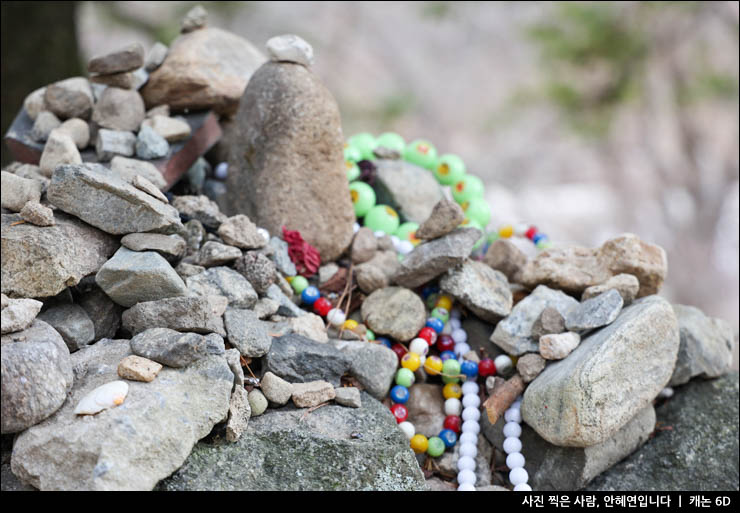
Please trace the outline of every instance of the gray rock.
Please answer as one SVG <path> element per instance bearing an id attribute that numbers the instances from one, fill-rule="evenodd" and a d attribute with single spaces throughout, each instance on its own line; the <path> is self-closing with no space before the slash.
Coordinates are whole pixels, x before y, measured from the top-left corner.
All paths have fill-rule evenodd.
<path id="1" fill-rule="evenodd" d="M 402 160 L 376 160 L 377 172 L 375 186 L 378 204 L 386 204 L 396 209 L 402 219 L 410 222 L 422 223 L 429 218 L 436 204 L 443 199 L 442 188 L 431 173 L 427 170 Z"/>
<path id="2" fill-rule="evenodd" d="M 153 301 L 167 298 L 187 295 L 187 289 L 182 280 L 162 256 L 155 252 L 137 252 L 121 247 L 110 260 L 103 265 L 96 275 L 96 283 L 112 300 L 124 307 L 130 307 L 141 301 Z"/>
<path id="3" fill-rule="evenodd" d="M 156 251 L 165 256 L 179 257 L 184 253 L 186 245 L 185 240 L 177 234 L 169 235 L 150 233 L 130 233 L 121 238 L 121 244 L 125 247 L 133 251 Z"/>
<path id="4" fill-rule="evenodd" d="M 399 285 L 410 288 L 419 286 L 435 278 L 452 267 L 463 262 L 470 254 L 474 245 L 481 236 L 481 232 L 474 228 L 459 228 L 444 236 L 421 244 L 404 258 L 397 273 L 393 276 L 393 281 Z"/>
<path id="5" fill-rule="evenodd" d="M 258 316 L 259 319 L 265 319 L 277 313 L 280 306 L 278 302 L 266 297 L 265 297 L 258 300 L 253 309 L 254 313 Z"/>
<path id="6" fill-rule="evenodd" d="M 141 160 L 128 158 L 120 156 L 114 156 L 111 161 L 111 169 L 127 182 L 132 183 L 135 176 L 142 176 L 154 184 L 157 188 L 162 189 L 166 186 L 166 182 L 162 174 L 153 164 Z"/>
<path id="7" fill-rule="evenodd" d="M 31 119 L 35 120 L 39 113 L 46 109 L 44 99 L 46 88 L 42 87 L 33 91 L 24 99 L 23 108 Z"/>
<path id="8" fill-rule="evenodd" d="M 444 404 L 445 400 L 442 394 L 442 386 L 435 384 L 425 384 L 417 383 L 409 389 L 409 399 L 406 404 L 409 413 L 408 418 L 413 420 L 416 432 L 428 437 L 437 436 L 442 429 L 445 417 L 444 408 Z"/>
<path id="9" fill-rule="evenodd" d="M 85 149 L 88 145 L 90 141 L 90 129 L 87 122 L 78 118 L 73 118 L 67 120 L 59 126 L 56 130 L 71 137 L 79 151 L 80 150 Z"/>
<path id="10" fill-rule="evenodd" d="M 222 317 L 227 307 L 227 299 L 222 296 L 208 296 L 202 297 L 191 296 L 187 297 L 176 297 L 152 301 L 140 302 L 122 313 L 122 322 L 125 329 L 133 335 L 137 334 L 150 328 L 159 327 L 186 332 L 190 331 L 203 334 L 216 333 L 225 337 L 226 333 Z"/>
<path id="11" fill-rule="evenodd" d="M 47 109 L 55 114 L 58 118 L 63 119 L 74 118 L 89 119 L 92 112 L 94 102 L 93 95 L 90 85 L 87 79 L 83 77 L 74 77 L 56 82 L 47 86 L 44 95 L 44 104 Z"/>
<path id="12" fill-rule="evenodd" d="M 49 182 L 49 178 L 42 173 L 39 166 L 28 164 L 22 164 L 13 172 L 16 176 L 37 181 L 41 184 L 42 190 L 42 194 L 45 192 Z"/>
<path id="13" fill-rule="evenodd" d="M 213 355 L 223 355 L 225 351 L 223 337 L 213 333 L 205 336 L 194 333 L 183 333 L 166 328 L 150 328 L 134 336 L 130 341 L 130 346 L 133 353 L 170 367 L 177 368 L 185 367 L 203 358 Z"/>
<path id="14" fill-rule="evenodd" d="M 279 305 L 277 313 L 282 316 L 295 317 L 305 315 L 306 312 L 300 308 L 294 303 L 283 293 L 278 285 L 274 284 L 268 288 L 266 295 L 269 299 L 276 301 Z"/>
<path id="15" fill-rule="evenodd" d="M 75 384 L 66 403 L 57 413 L 42 423 L 23 433 L 16 439 L 11 464 L 13 472 L 23 480 L 42 490 L 150 490 L 159 481 L 180 467 L 196 442 L 209 433 L 214 425 L 226 418 L 233 377 L 223 356 L 207 356 L 183 369 L 163 369 L 152 383 L 129 382 L 128 396 L 122 405 L 82 419 L 72 413 L 81 398 L 98 386 L 117 379 L 117 366 L 121 359 L 131 354 L 128 340 L 103 340 L 74 354 L 72 360 L 76 369 Z"/>
<path id="16" fill-rule="evenodd" d="M 116 131 L 102 128 L 97 131 L 96 144 L 96 153 L 98 160 L 102 162 L 109 161 L 117 155 L 127 157 L 132 157 L 135 153 L 135 146 L 137 142 L 137 137 L 133 133 L 125 131 Z"/>
<path id="17" fill-rule="evenodd" d="M 137 132 L 145 117 L 145 108 L 143 100 L 137 91 L 115 87 L 107 87 L 93 108 L 92 121 L 101 127 L 112 130 Z"/>
<path id="18" fill-rule="evenodd" d="M 43 142 L 47 140 L 52 130 L 53 130 L 61 125 L 61 121 L 52 113 L 48 111 L 43 111 L 39 113 L 34 122 L 30 135 L 32 139 L 38 142 Z"/>
<path id="19" fill-rule="evenodd" d="M 580 331 L 597 328 L 608 325 L 616 319 L 623 306 L 623 300 L 619 292 L 614 289 L 610 289 L 600 295 L 585 301 L 576 307 L 570 310 L 565 318 L 566 329 L 573 331 Z"/>
<path id="20" fill-rule="evenodd" d="M 224 355 L 229 366 L 229 367 L 234 375 L 234 386 L 235 388 L 244 386 L 244 374 L 243 370 L 241 366 L 240 358 L 240 354 L 238 350 L 233 348 L 225 351 Z"/>
<path id="21" fill-rule="evenodd" d="M 208 13 L 202 5 L 196 5 L 187 12 L 181 23 L 181 33 L 187 33 L 205 27 L 207 23 Z"/>
<path id="22" fill-rule="evenodd" d="M 384 271 L 373 265 L 367 265 L 363 266 L 358 266 L 356 269 L 355 278 L 359 287 L 364 293 L 369 294 L 379 289 L 388 287 L 389 281 Z"/>
<path id="23" fill-rule="evenodd" d="M 56 168 L 47 192 L 47 197 L 52 204 L 63 210 L 108 233 L 121 234 L 155 231 L 165 233 L 171 233 L 182 229 L 178 213 L 174 208 L 158 200 L 134 187 L 98 164 L 86 164 L 82 165 L 65 165 Z"/>
<path id="24" fill-rule="evenodd" d="M 545 369 L 546 360 L 536 353 L 529 353 L 520 357 L 517 362 L 516 368 L 524 383 L 528 383 L 532 381 Z"/>
<path id="25" fill-rule="evenodd" d="M 313 49 L 310 44 L 298 36 L 293 34 L 276 36 L 269 39 L 266 44 L 266 48 L 271 60 L 276 61 L 291 62 L 310 67 L 313 62 Z"/>
<path id="26" fill-rule="evenodd" d="M 263 414 L 266 410 L 268 406 L 268 402 L 266 398 L 262 392 L 258 389 L 252 389 L 248 395 L 248 399 L 251 409 L 252 416 L 255 417 Z"/>
<path id="27" fill-rule="evenodd" d="M 83 308 L 75 304 L 60 304 L 47 309 L 39 315 L 39 319 L 51 325 L 62 337 L 68 348 L 70 353 L 78 350 L 95 340 L 95 328 L 93 323 Z"/>
<path id="28" fill-rule="evenodd" d="M 301 316 L 289 318 L 287 322 L 290 324 L 291 332 L 304 336 L 315 341 L 324 343 L 329 341 L 327 333 L 327 329 L 322 318 L 314 313 L 308 312 Z"/>
<path id="29" fill-rule="evenodd" d="M 296 268 L 288 254 L 288 246 L 286 242 L 276 237 L 272 237 L 269 242 L 269 247 L 274 251 L 269 256 L 281 273 L 286 276 L 295 276 L 297 272 Z"/>
<path id="30" fill-rule="evenodd" d="M 610 278 L 602 284 L 589 287 L 584 290 L 581 299 L 583 301 L 597 296 L 611 289 L 616 289 L 622 297 L 625 306 L 629 305 L 635 298 L 639 291 L 640 284 L 636 277 L 630 274 L 619 274 Z"/>
<path id="31" fill-rule="evenodd" d="M 296 334 L 287 334 L 273 339 L 269 352 L 263 357 L 263 372 L 269 371 L 292 383 L 300 383 L 318 380 L 325 380 L 335 386 L 339 386 L 341 377 L 351 368 L 352 362 L 350 356 L 340 351 L 330 344 L 323 344 Z"/>
<path id="32" fill-rule="evenodd" d="M 465 214 L 461 207 L 456 202 L 443 198 L 434 207 L 430 215 L 420 226 L 416 231 L 416 237 L 423 239 L 434 239 L 447 234 L 459 226 L 465 218 Z"/>
<path id="33" fill-rule="evenodd" d="M 1 331 L 3 335 L 7 333 L 22 331 L 29 327 L 37 316 L 43 306 L 42 302 L 31 299 L 9 299 L 7 305 L 3 306 L 1 316 Z"/>
<path id="34" fill-rule="evenodd" d="M 134 43 L 114 52 L 94 57 L 88 63 L 88 72 L 94 73 L 109 74 L 130 71 L 140 67 L 144 64 L 144 58 L 145 52 L 143 46 L 139 43 Z"/>
<path id="35" fill-rule="evenodd" d="M 655 409 L 649 404 L 639 412 L 610 438 L 601 443 L 587 447 L 561 447 L 548 443 L 526 424 L 521 423 L 522 433 L 519 438 L 522 442 L 525 459 L 525 468 L 529 475 L 529 484 L 535 490 L 550 491 L 577 490 L 582 488 L 593 479 L 642 446 L 649 438 L 655 427 Z M 503 428 L 505 424 L 503 417 L 494 425 L 490 424 L 485 414 L 481 419 L 481 431 L 497 449 L 503 451 Z M 634 490 L 634 488 L 625 488 L 622 490 Z"/>
<path id="36" fill-rule="evenodd" d="M 146 71 L 151 72 L 155 70 L 162 64 L 166 57 L 168 52 L 168 47 L 160 42 L 156 42 L 150 49 L 146 57 L 144 68 Z"/>
<path id="37" fill-rule="evenodd" d="M 508 354 L 517 356 L 529 352 L 537 352 L 539 348 L 538 339 L 533 339 L 532 328 L 535 322 L 545 308 L 554 307 L 564 318 L 570 310 L 579 304 L 576 300 L 562 292 L 540 285 L 531 294 L 522 300 L 513 307 L 509 316 L 502 321 L 498 323 L 491 337 L 491 341 L 502 349 Z"/>
<path id="38" fill-rule="evenodd" d="M 53 296 L 70 286 L 74 286 L 85 276 L 98 271 L 118 246 L 117 241 L 109 235 L 63 213 L 57 212 L 54 226 L 41 228 L 27 223 L 21 224 L 13 224 L 22 219 L 17 215 L 2 215 L 2 292 L 12 297 L 46 297 Z"/>
<path id="39" fill-rule="evenodd" d="M 257 252 L 246 252 L 243 257 L 238 259 L 234 266 L 235 270 L 243 275 L 250 283 L 259 294 L 265 294 L 270 286 L 274 283 L 275 279 L 276 268 L 273 262 L 268 258 L 262 254 Z"/>
<path id="40" fill-rule="evenodd" d="M 528 261 L 527 256 L 515 245 L 511 242 L 505 239 L 496 239 L 489 247 L 484 257 L 484 262 L 492 268 L 503 272 L 511 282 L 516 282 L 518 274 Z"/>
<path id="41" fill-rule="evenodd" d="M 38 423 L 51 415 L 61 407 L 73 382 L 72 364 L 69 351 L 62 338 L 52 327 L 40 320 L 35 320 L 29 328 L 19 332 L 1 335 L 0 342 L 2 349 L 0 353 L 2 365 L 2 392 L 1 409 L 3 434 L 20 432 Z"/>
<path id="42" fill-rule="evenodd" d="M 677 321 L 670 304 L 658 296 L 651 296 L 634 302 L 611 324 L 588 337 L 565 359 L 551 364 L 526 389 L 521 409 L 523 420 L 551 443 L 562 446 L 584 447 L 601 443 L 610 437 L 656 397 L 670 379 L 678 352 L 679 338 Z"/>
<path id="43" fill-rule="evenodd" d="M 383 345 L 364 342 L 342 341 L 334 341 L 335 346 L 348 356 L 351 362 L 350 374 L 357 379 L 367 392 L 380 401 L 386 397 L 393 383 L 398 363 L 398 359 L 395 353 Z"/>
<path id="44" fill-rule="evenodd" d="M 561 360 L 568 356 L 580 343 L 580 336 L 576 333 L 570 331 L 565 333 L 542 335 L 539 340 L 539 351 L 541 356 L 548 360 Z"/>
<path id="45" fill-rule="evenodd" d="M 363 394 L 361 408 L 351 409 L 338 405 L 328 405 L 314 411 L 306 417 L 305 411 L 291 406 L 269 411 L 257 418 L 252 417 L 246 432 L 236 444 L 199 444 L 181 469 L 158 485 L 161 490 L 425 490 L 424 478 L 406 439 L 386 407 L 368 395 Z"/>
<path id="46" fill-rule="evenodd" d="M 106 89 L 110 87 L 123 89 L 126 90 L 137 89 L 136 84 L 137 80 L 133 72 L 125 72 L 102 75 L 94 75 L 90 76 L 90 80 L 91 84 L 103 84 L 107 86 Z M 103 95 L 104 90 L 95 95 L 98 102 Z"/>
<path id="47" fill-rule="evenodd" d="M 132 183 L 133 186 L 142 191 L 159 200 L 164 203 L 169 203 L 168 199 L 154 184 L 147 179 L 142 176 L 134 176 Z"/>
<path id="48" fill-rule="evenodd" d="M 81 156 L 73 139 L 65 133 L 57 131 L 53 131 L 49 136 L 39 161 L 39 166 L 42 173 L 49 177 L 51 177 L 56 167 L 65 164 L 82 164 Z"/>
<path id="49" fill-rule="evenodd" d="M 319 380 L 305 383 L 297 383 L 292 385 L 293 392 L 291 398 L 294 404 L 301 408 L 310 408 L 331 400 L 335 399 L 335 388 L 328 382 Z"/>
<path id="50" fill-rule="evenodd" d="M 39 203 L 30 201 L 23 206 L 20 212 L 21 218 L 26 221 L 37 226 L 52 226 L 55 224 L 53 212 L 51 209 Z"/>
<path id="51" fill-rule="evenodd" d="M 205 267 L 197 265 L 189 264 L 185 262 L 180 262 L 175 268 L 175 270 L 181 278 L 185 279 L 191 276 L 194 276 L 201 273 L 205 271 Z"/>
<path id="52" fill-rule="evenodd" d="M 355 408 L 359 408 L 362 406 L 361 397 L 361 393 L 359 389 L 354 387 L 339 387 L 335 389 L 335 402 L 340 405 Z"/>
<path id="53" fill-rule="evenodd" d="M 218 295 L 225 296 L 228 300 L 229 307 L 240 308 L 252 308 L 257 301 L 258 297 L 256 293 L 248 281 L 239 273 L 227 267 L 214 267 L 186 279 L 187 287 L 190 293 L 199 296 Z"/>
<path id="54" fill-rule="evenodd" d="M 228 417 L 226 425 L 226 440 L 230 442 L 237 442 L 247 428 L 251 413 L 251 407 L 248 398 L 248 392 L 242 387 L 238 387 L 232 393 L 230 399 Z"/>
<path id="55" fill-rule="evenodd" d="M 565 330 L 565 320 L 557 309 L 550 307 L 546 307 L 541 313 L 534 323 L 531 329 L 531 334 L 532 338 L 539 340 L 542 336 L 546 335 L 563 333 Z"/>
<path id="56" fill-rule="evenodd" d="M 83 308 L 94 325 L 94 342 L 104 338 L 113 338 L 121 324 L 122 307 L 111 300 L 97 285 L 94 289 L 87 293 L 78 300 L 79 306 Z"/>
<path id="57" fill-rule="evenodd" d="M 293 392 L 293 385 L 271 372 L 267 372 L 262 378 L 260 384 L 260 389 L 268 400 L 280 406 L 287 404 L 291 397 Z"/>
<path id="58" fill-rule="evenodd" d="M 351 258 L 353 263 L 358 264 L 368 261 L 374 256 L 377 249 L 377 240 L 372 230 L 366 227 L 362 227 L 354 236 L 351 248 Z"/>
<path id="59" fill-rule="evenodd" d="M 458 300 L 480 318 L 492 322 L 496 322 L 510 313 L 513 299 L 506 276 L 502 273 L 492 269 L 483 263 L 468 259 L 461 264 L 447 271 L 440 281 L 441 290 L 448 293 Z"/>
<path id="60" fill-rule="evenodd" d="M 423 302 L 420 297 L 410 290 L 400 287 L 389 287 L 377 290 L 368 296 L 363 303 L 361 309 L 362 319 L 376 334 L 389 336 L 403 342 L 408 341 L 415 337 L 426 321 L 426 313 Z"/>
<path id="61" fill-rule="evenodd" d="M 734 372 L 719 379 L 693 382 L 678 390 L 673 398 L 655 409 L 658 425 L 672 428 L 657 430 L 654 436 L 637 452 L 597 478 L 589 485 L 588 490 L 601 491 L 630 490 L 637 491 L 678 491 L 691 490 L 714 491 L 737 491 L 739 482 L 738 459 L 738 373 Z"/>
<path id="62" fill-rule="evenodd" d="M 137 157 L 148 160 L 156 159 L 165 157 L 169 152 L 170 147 L 168 142 L 148 125 L 144 125 L 140 129 L 136 138 L 135 148 Z"/>
<path id="63" fill-rule="evenodd" d="M 268 325 L 263 321 L 259 320 L 257 314 L 249 310 L 230 308 L 226 312 L 224 316 L 226 330 L 228 334 L 228 341 L 233 346 L 245 357 L 262 357 L 269 351 L 272 343 L 272 338 L 268 331 Z"/>
<path id="64" fill-rule="evenodd" d="M 319 285 L 323 285 L 325 283 L 339 271 L 339 266 L 332 262 L 327 264 L 323 265 L 319 268 Z"/>
<path id="65" fill-rule="evenodd" d="M 695 377 L 712 378 L 720 376 L 730 371 L 732 364 L 733 330 L 729 323 L 722 320 L 708 317 L 695 307 L 680 305 L 672 305 L 678 321 L 680 333 L 680 345 L 675 368 L 668 385 L 672 387 L 685 383 Z"/>
<path id="66" fill-rule="evenodd" d="M 200 248 L 197 259 L 197 263 L 202 266 L 207 267 L 221 266 L 224 264 L 230 263 L 243 256 L 240 249 L 233 246 L 223 244 L 213 241 L 208 241 Z"/>
<path id="67" fill-rule="evenodd" d="M 304 239 L 317 249 L 323 261 L 332 261 L 342 254 L 351 242 L 355 217 L 346 176 L 339 109 L 330 92 L 308 68 L 280 62 L 266 62 L 251 77 L 240 103 L 236 119 L 242 139 L 230 158 L 226 201 L 229 215 L 244 213 L 259 226 L 266 228 L 271 233 L 281 233 L 282 227 L 299 231 Z"/>
<path id="68" fill-rule="evenodd" d="M 216 230 L 219 228 L 220 224 L 227 220 L 226 216 L 220 212 L 218 205 L 205 196 L 201 195 L 199 196 L 176 196 L 172 203 L 177 210 L 189 218 L 197 220 L 204 226 Z"/>

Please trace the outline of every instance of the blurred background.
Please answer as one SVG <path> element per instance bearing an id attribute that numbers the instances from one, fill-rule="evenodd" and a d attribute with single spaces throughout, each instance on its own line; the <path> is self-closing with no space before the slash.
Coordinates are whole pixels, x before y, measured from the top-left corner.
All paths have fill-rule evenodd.
<path id="1" fill-rule="evenodd" d="M 709 315 L 724 318 L 738 331 L 739 262 L 738 99 L 738 2 L 505 2 L 432 2 L 199 2 L 209 11 L 209 23 L 241 35 L 263 50 L 266 39 L 282 33 L 297 33 L 315 47 L 315 70 L 335 96 L 341 109 L 346 137 L 360 131 L 396 131 L 409 140 L 422 137 L 431 141 L 441 153 L 457 153 L 467 162 L 468 170 L 484 179 L 494 224 L 520 222 L 535 224 L 554 241 L 594 246 L 619 233 L 632 232 L 667 249 L 669 272 L 662 294 L 674 302 L 698 306 Z M 148 49 L 157 39 L 168 45 L 179 33 L 180 19 L 196 2 L 2 2 L 2 124 L 4 133 L 28 92 L 56 80 L 84 73 L 88 58 L 139 41 Z M 3 146 L 3 165 L 10 158 Z"/>

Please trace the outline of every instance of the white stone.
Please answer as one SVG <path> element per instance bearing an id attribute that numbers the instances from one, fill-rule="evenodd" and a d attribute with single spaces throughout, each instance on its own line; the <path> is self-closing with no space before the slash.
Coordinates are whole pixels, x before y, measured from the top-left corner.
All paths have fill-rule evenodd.
<path id="1" fill-rule="evenodd" d="M 53 131 L 50 135 L 45 145 L 40 160 L 39 166 L 43 174 L 48 177 L 51 177 L 54 170 L 58 165 L 65 164 L 81 164 L 82 160 L 80 154 L 74 141 L 67 133 L 58 131 Z"/>
<path id="2" fill-rule="evenodd" d="M 522 448 L 522 444 L 519 438 L 515 437 L 508 437 L 504 440 L 503 447 L 504 451 L 508 454 L 520 452 Z"/>
<path id="3" fill-rule="evenodd" d="M 445 415 L 452 415 L 459 416 L 462 411 L 462 404 L 459 399 L 453 397 L 446 400 L 444 406 Z"/>
<path id="4" fill-rule="evenodd" d="M 478 421 L 481 415 L 480 410 L 476 407 L 465 407 L 462 413 L 462 417 L 463 421 L 470 421 L 468 420 Z"/>
<path id="5" fill-rule="evenodd" d="M 403 422 L 402 422 L 398 425 L 404 433 L 405 436 L 410 440 L 415 434 L 415 428 L 414 426 L 411 422 L 405 421 Z"/>
<path id="6" fill-rule="evenodd" d="M 421 356 L 426 356 L 429 349 L 429 345 L 426 340 L 420 338 L 416 338 L 412 340 L 409 346 L 409 351 L 417 354 Z"/>
<path id="7" fill-rule="evenodd" d="M 451 316 L 448 323 L 451 326 L 452 330 L 460 329 L 461 327 L 461 322 L 459 318 L 455 318 Z"/>
<path id="8" fill-rule="evenodd" d="M 520 467 L 514 469 L 510 471 L 509 478 L 512 484 L 515 485 L 526 484 L 528 480 L 528 473 L 524 468 Z"/>
<path id="9" fill-rule="evenodd" d="M 399 243 L 398 248 L 398 252 L 402 254 L 402 255 L 406 255 L 410 253 L 414 248 L 413 243 L 407 240 L 404 240 Z"/>
<path id="10" fill-rule="evenodd" d="M 541 336 L 539 340 L 539 351 L 541 356 L 547 360 L 559 360 L 568 356 L 571 352 L 577 348 L 580 343 L 580 334 L 573 332 L 567 332 L 558 334 L 549 334 Z"/>
<path id="11" fill-rule="evenodd" d="M 519 452 L 515 452 L 509 454 L 506 459 L 506 464 L 509 469 L 513 469 L 517 468 L 524 467 L 525 463 L 525 459 L 523 455 Z"/>
<path id="12" fill-rule="evenodd" d="M 516 437 L 518 438 L 521 434 L 522 429 L 519 423 L 515 422 L 509 422 L 504 425 L 503 433 L 505 437 Z"/>
<path id="13" fill-rule="evenodd" d="M 313 50 L 310 44 L 296 35 L 290 34 L 286 35 L 276 36 L 267 41 L 266 47 L 271 60 L 294 62 L 309 67 L 313 64 Z"/>

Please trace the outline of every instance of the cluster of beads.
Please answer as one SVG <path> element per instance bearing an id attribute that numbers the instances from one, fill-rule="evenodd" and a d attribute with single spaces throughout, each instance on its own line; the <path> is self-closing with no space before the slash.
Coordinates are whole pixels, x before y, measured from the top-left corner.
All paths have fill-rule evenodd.
<path id="1" fill-rule="evenodd" d="M 532 489 L 528 484 L 528 474 L 524 467 L 525 463 L 525 459 L 521 452 L 522 448 L 522 443 L 520 439 L 521 431 L 521 398 L 520 396 L 505 413 L 504 417 L 506 422 L 503 431 L 505 438 L 503 446 L 504 450 L 507 454 L 506 462 L 507 466 L 510 470 L 509 477 L 510 482 L 514 485 L 514 491 L 532 491 Z"/>
<path id="2" fill-rule="evenodd" d="M 344 151 L 351 196 L 357 218 L 363 218 L 364 225 L 376 231 L 396 236 L 401 241 L 408 241 L 415 245 L 419 243 L 414 234 L 419 225 L 415 223 L 401 223 L 398 214 L 389 206 L 376 204 L 376 194 L 372 187 L 360 179 L 361 172 L 358 164 L 362 160 L 375 160 L 374 149 L 381 147 L 397 152 L 404 160 L 431 171 L 441 185 L 450 186 L 452 197 L 462 208 L 466 215 L 461 225 L 479 228 L 483 232 L 491 219 L 491 210 L 484 198 L 484 184 L 478 177 L 467 173 L 464 161 L 457 155 L 449 153 L 438 156 L 436 148 L 428 141 L 419 139 L 407 144 L 401 136 L 387 131 L 376 138 L 368 133 L 359 133 L 349 138 Z M 486 249 L 495 239 L 516 236 L 525 237 L 532 241 L 538 249 L 545 249 L 551 245 L 545 234 L 537 231 L 536 227 L 524 224 L 502 226 L 497 230 L 490 232 L 476 244 L 475 250 L 485 244 Z M 406 254 L 397 247 L 400 254 Z"/>

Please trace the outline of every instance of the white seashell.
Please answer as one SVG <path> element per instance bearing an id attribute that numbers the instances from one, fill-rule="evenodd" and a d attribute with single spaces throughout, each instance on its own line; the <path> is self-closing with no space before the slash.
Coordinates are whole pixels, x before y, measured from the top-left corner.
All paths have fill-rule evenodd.
<path id="1" fill-rule="evenodd" d="M 120 380 L 107 383 L 96 388 L 83 397 L 75 409 L 74 413 L 78 415 L 93 415 L 103 410 L 117 406 L 123 403 L 128 393 L 129 385 L 125 382 Z"/>

